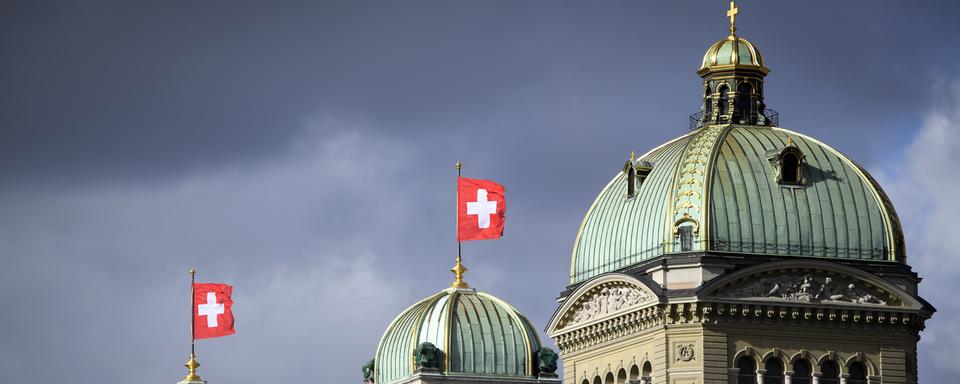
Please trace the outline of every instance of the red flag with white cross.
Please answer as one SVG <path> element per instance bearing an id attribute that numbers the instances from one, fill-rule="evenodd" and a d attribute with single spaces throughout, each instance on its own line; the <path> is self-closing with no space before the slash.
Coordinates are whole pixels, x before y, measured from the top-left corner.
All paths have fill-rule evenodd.
<path id="1" fill-rule="evenodd" d="M 458 177 L 458 206 L 457 210 L 458 224 L 457 241 L 497 239 L 503 235 L 505 216 L 505 200 L 504 196 L 505 188 L 501 185 L 492 181 Z"/>
<path id="2" fill-rule="evenodd" d="M 193 339 L 199 339 L 219 337 L 234 334 L 234 318 L 232 312 L 232 286 L 227 284 L 211 283 L 193 283 Z"/>

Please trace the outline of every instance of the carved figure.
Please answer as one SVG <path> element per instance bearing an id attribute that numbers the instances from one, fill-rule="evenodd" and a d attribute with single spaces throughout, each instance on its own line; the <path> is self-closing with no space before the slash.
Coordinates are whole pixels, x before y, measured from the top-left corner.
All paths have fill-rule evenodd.
<path id="1" fill-rule="evenodd" d="M 557 368 L 558 354 L 550 348 L 545 347 L 541 347 L 536 354 L 539 372 L 546 375 L 553 375 Z"/>
<path id="2" fill-rule="evenodd" d="M 433 344 L 429 342 L 423 342 L 418 345 L 413 352 L 414 361 L 416 366 L 421 369 L 431 370 L 435 370 L 439 369 L 440 357 L 441 351 Z"/>
<path id="3" fill-rule="evenodd" d="M 375 361 L 376 360 L 372 359 L 365 363 L 362 367 L 363 383 L 374 383 L 374 371 Z"/>
<path id="4" fill-rule="evenodd" d="M 767 277 L 741 282 L 742 285 L 728 288 L 718 295 L 731 298 L 780 299 L 787 301 L 812 302 L 848 302 L 860 304 L 874 304 L 885 305 L 890 301 L 896 299 L 887 293 L 875 288 L 866 289 L 857 287 L 852 278 L 831 276 L 816 277 L 809 274 L 799 276 L 785 273 L 778 276 Z M 885 300 L 880 297 L 889 298 Z"/>
<path id="5" fill-rule="evenodd" d="M 587 321 L 607 314 L 614 313 L 639 304 L 647 299 L 647 294 L 637 288 L 629 287 L 603 287 L 597 293 L 581 302 L 575 310 L 571 320 L 571 324 Z"/>

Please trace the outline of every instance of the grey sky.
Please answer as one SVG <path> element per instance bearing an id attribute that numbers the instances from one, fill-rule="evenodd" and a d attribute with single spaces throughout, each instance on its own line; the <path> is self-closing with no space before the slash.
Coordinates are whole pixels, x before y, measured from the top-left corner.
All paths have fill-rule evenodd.
<path id="1" fill-rule="evenodd" d="M 503 240 L 464 244 L 467 281 L 518 306 L 541 328 L 555 308 L 554 298 L 566 285 L 573 235 L 594 197 L 632 151 L 642 152 L 686 131 L 688 115 L 697 111 L 701 85 L 695 71 L 706 47 L 726 35 L 725 2 L 343 1 L 303 2 L 0 2 L 0 308 L 0 383 L 30 378 L 33 382 L 174 382 L 183 376 L 188 343 L 187 268 L 198 266 L 200 280 L 234 283 L 238 334 L 199 343 L 200 373 L 213 384 L 261 381 L 306 382 L 354 382 L 392 316 L 414 301 L 448 285 L 455 251 L 453 219 L 454 161 L 464 161 L 466 176 L 494 179 L 508 187 L 508 222 Z M 960 4 L 954 1 L 743 1 L 738 32 L 760 47 L 771 70 L 766 82 L 767 105 L 781 112 L 782 126 L 817 137 L 858 160 L 882 179 L 904 219 L 913 266 L 926 278 L 920 291 L 940 309 L 921 341 L 921 380 L 937 383 L 960 372 L 937 355 L 960 353 L 960 329 L 947 320 L 960 312 L 947 293 L 960 287 L 953 278 L 960 245 L 942 237 L 960 212 L 959 204 L 944 197 L 960 194 L 960 186 L 944 180 L 948 155 L 960 147 L 956 110 L 960 109 L 960 28 L 955 20 Z"/>

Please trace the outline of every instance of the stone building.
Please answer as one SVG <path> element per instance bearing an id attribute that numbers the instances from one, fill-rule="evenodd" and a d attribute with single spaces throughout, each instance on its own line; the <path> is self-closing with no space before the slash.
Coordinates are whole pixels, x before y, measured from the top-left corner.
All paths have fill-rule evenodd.
<path id="1" fill-rule="evenodd" d="M 739 9 L 730 2 L 730 34 L 709 47 L 697 72 L 703 82 L 703 107 L 692 118 L 689 132 L 626 162 L 589 208 L 574 242 L 569 285 L 560 295 L 558 308 L 545 330 L 560 350 L 564 384 L 661 383 L 765 383 L 808 384 L 917 383 L 916 349 L 921 329 L 935 310 L 916 293 L 920 279 L 907 263 L 901 225 L 887 195 L 865 169 L 825 143 L 779 126 L 779 116 L 764 104 L 764 80 L 769 71 L 757 46 L 737 35 L 734 21 Z"/>

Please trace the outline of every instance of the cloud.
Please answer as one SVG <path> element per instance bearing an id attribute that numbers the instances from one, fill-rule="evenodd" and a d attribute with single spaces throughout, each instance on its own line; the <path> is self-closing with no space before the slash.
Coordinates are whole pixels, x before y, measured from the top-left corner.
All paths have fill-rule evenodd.
<path id="1" fill-rule="evenodd" d="M 335 383 L 359 379 L 359 366 L 370 357 L 389 320 L 415 300 L 416 263 L 405 263 L 395 252 L 416 238 L 425 248 L 438 246 L 408 233 L 409 217 L 415 217 L 418 204 L 395 204 L 420 197 L 415 183 L 404 183 L 419 158 L 409 143 L 372 134 L 365 123 L 322 115 L 305 122 L 306 134 L 282 156 L 253 166 L 211 168 L 159 185 L 109 185 L 67 190 L 31 190 L 27 187 L 0 189 L 0 254 L 5 255 L 0 273 L 0 326 L 5 336 L 0 348 L 0 382 L 16 382 L 25 371 L 37 382 L 77 382 L 146 380 L 154 382 L 174 382 L 183 375 L 188 345 L 188 287 L 186 269 L 199 267 L 198 280 L 233 283 L 238 332 L 235 336 L 197 342 L 201 375 L 218 382 L 295 381 L 318 376 Z M 383 185 L 396 185 L 384 199 Z"/>
<path id="2" fill-rule="evenodd" d="M 908 251 L 908 261 L 924 279 L 920 287 L 920 294 L 939 309 L 922 334 L 919 353 L 921 381 L 946 381 L 960 373 L 960 369 L 950 357 L 960 354 L 960 328 L 951 320 L 960 315 L 960 305 L 955 298 L 955 293 L 960 287 L 956 277 L 960 269 L 960 237 L 953 235 L 960 212 L 960 181 L 957 177 L 956 151 L 960 148 L 960 80 L 941 81 L 936 87 L 938 98 L 924 117 L 922 127 L 903 153 L 904 161 L 879 176 L 894 202 L 905 228 Z"/>

